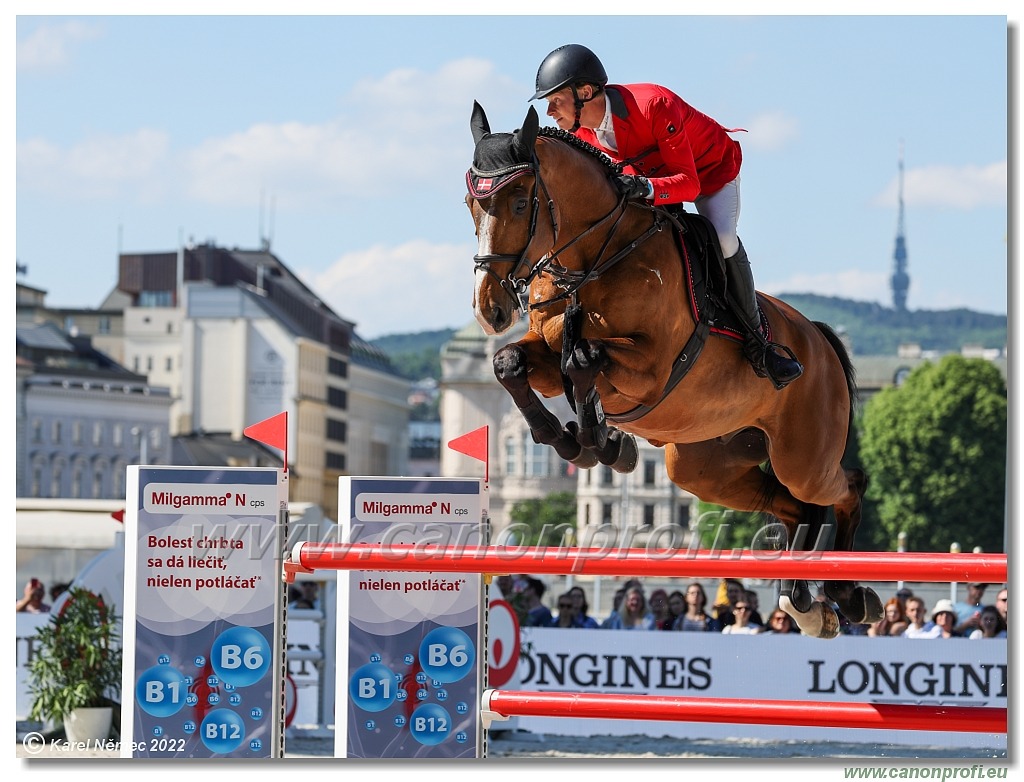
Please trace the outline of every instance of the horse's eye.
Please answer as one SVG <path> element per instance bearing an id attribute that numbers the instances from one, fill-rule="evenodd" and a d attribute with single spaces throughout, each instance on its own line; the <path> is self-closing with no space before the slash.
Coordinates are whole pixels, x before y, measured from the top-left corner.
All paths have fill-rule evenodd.
<path id="1" fill-rule="evenodd" d="M 515 214 L 519 215 L 523 214 L 526 210 L 528 205 L 528 199 L 524 197 L 519 197 L 514 200 L 513 205 L 513 210 Z"/>

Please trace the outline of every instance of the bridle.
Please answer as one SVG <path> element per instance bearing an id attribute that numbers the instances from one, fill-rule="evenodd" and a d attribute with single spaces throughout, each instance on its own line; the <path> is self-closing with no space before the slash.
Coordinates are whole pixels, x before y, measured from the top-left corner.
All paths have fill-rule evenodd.
<path id="1" fill-rule="evenodd" d="M 531 209 L 527 243 L 519 253 L 474 255 L 474 269 L 491 275 L 505 291 L 516 300 L 522 313 L 575 297 L 577 291 L 627 255 L 648 238 L 661 230 L 664 222 L 656 211 L 653 225 L 638 238 L 607 259 L 601 260 L 626 213 L 627 199 L 622 195 L 612 209 L 592 225 L 557 249 L 548 253 L 531 266 L 527 255 L 535 237 L 542 193 L 547 204 L 556 245 L 559 231 L 554 202 L 542 177 L 537 156 L 533 151 L 530 162 L 517 164 L 497 171 L 483 172 L 472 166 L 467 174 L 470 195 L 478 201 L 492 196 L 500 189 L 523 175 L 532 174 L 534 178 L 530 199 Z M 572 271 L 556 262 L 560 255 L 594 232 L 613 217 L 615 218 L 590 270 Z M 555 297 L 526 306 L 528 290 L 533 280 L 546 273 L 553 277 L 556 285 L 563 291 Z M 481 194 L 472 182 L 474 176 L 496 181 L 501 178 L 493 189 Z M 512 263 L 513 267 L 506 277 L 502 278 L 491 268 L 493 263 Z M 519 276 L 524 265 L 530 270 L 525 275 Z"/>

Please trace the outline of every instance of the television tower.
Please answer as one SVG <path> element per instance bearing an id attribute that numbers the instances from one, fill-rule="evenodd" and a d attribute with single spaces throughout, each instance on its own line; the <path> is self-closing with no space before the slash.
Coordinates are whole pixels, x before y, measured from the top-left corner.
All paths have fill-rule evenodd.
<path id="1" fill-rule="evenodd" d="M 906 312 L 906 301 L 910 280 L 907 270 L 907 256 L 904 232 L 904 210 L 903 191 L 904 173 L 903 146 L 902 141 L 900 145 L 899 168 L 898 203 L 898 216 L 897 231 L 894 254 L 894 270 L 890 280 L 893 293 L 893 305 L 895 310 L 899 312 Z"/>

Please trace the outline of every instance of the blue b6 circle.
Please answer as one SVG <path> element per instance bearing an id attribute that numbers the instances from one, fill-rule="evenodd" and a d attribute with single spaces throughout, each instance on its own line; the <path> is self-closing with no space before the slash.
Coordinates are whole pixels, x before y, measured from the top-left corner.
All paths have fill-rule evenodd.
<path id="1" fill-rule="evenodd" d="M 211 647 L 211 664 L 216 674 L 224 681 L 236 687 L 250 686 L 260 680 L 269 670 L 271 663 L 271 657 L 269 644 L 262 634 L 251 628 L 245 627 L 234 627 L 220 634 Z"/>
<path id="2" fill-rule="evenodd" d="M 475 648 L 469 636 L 460 629 L 451 627 L 439 627 L 429 632 L 422 640 L 419 647 L 419 660 L 423 670 L 428 676 L 442 683 L 456 682 L 475 669 Z"/>
<path id="3" fill-rule="evenodd" d="M 167 665 L 157 665 L 144 671 L 137 681 L 135 690 L 137 703 L 148 714 L 159 717 L 167 717 L 175 714 L 184 706 L 189 693 L 184 675 L 174 667 Z"/>

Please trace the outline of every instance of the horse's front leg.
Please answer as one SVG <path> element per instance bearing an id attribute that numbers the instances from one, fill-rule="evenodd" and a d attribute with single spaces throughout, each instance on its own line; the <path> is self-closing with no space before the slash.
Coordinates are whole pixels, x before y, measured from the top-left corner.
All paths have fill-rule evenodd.
<path id="1" fill-rule="evenodd" d="M 577 422 L 571 431 L 585 448 L 593 450 L 600 462 L 610 466 L 619 473 L 628 473 L 635 469 L 638 462 L 638 451 L 634 437 L 608 425 L 595 382 L 598 374 L 611 364 L 603 343 L 586 339 L 579 339 L 569 353 L 565 365 L 561 367 L 572 384 L 574 405 L 577 412 Z"/>
<path id="2" fill-rule="evenodd" d="M 585 447 L 598 449 L 606 447 L 609 431 L 602 405 L 595 384 L 598 374 L 610 365 L 606 350 L 602 342 L 585 339 L 580 339 L 571 348 L 562 369 L 571 382 L 575 408 L 577 412 L 578 426 L 577 436 Z"/>
<path id="3" fill-rule="evenodd" d="M 574 435 L 563 426 L 557 417 L 546 408 L 530 384 L 529 375 L 531 368 L 534 373 L 543 372 L 544 362 L 538 361 L 531 365 L 524 343 L 512 343 L 498 350 L 493 357 L 493 367 L 496 378 L 509 394 L 527 422 L 535 442 L 552 446 L 561 458 L 583 468 L 590 468 L 597 464 L 597 456 L 588 449 L 584 448 Z M 556 374 L 558 367 L 557 357 L 552 354 Z"/>

